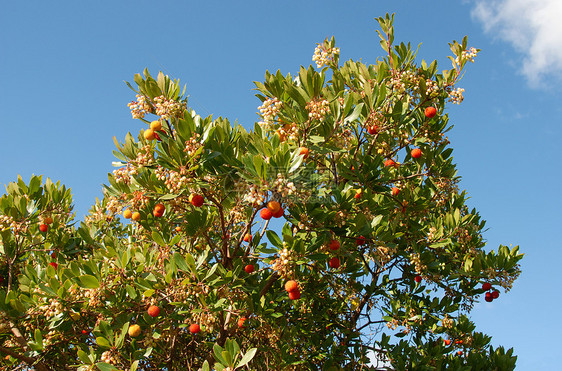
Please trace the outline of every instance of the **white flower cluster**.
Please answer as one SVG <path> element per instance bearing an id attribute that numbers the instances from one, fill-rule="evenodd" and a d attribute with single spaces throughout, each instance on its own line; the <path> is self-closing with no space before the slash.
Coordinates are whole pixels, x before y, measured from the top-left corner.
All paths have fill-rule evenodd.
<path id="1" fill-rule="evenodd" d="M 132 115 L 133 119 L 137 119 L 144 118 L 144 116 L 152 111 L 152 107 L 151 106 L 147 101 L 145 96 L 138 94 L 136 96 L 137 100 L 132 102 L 128 103 L 128 107 L 130 108 Z"/>
<path id="2" fill-rule="evenodd" d="M 455 88 L 457 89 L 452 89 L 448 94 L 448 98 L 450 103 L 451 102 L 454 104 L 460 104 L 464 99 L 463 94 L 465 90 L 462 88 Z"/>
<path id="3" fill-rule="evenodd" d="M 277 193 L 281 194 L 282 197 L 286 197 L 293 194 L 296 190 L 296 188 L 293 182 L 287 182 L 287 179 L 280 173 L 277 174 L 277 178 L 274 182 L 273 185 L 274 189 Z"/>
<path id="4" fill-rule="evenodd" d="M 462 53 L 460 58 L 458 57 L 454 60 L 457 65 L 461 63 L 462 60 L 468 60 L 468 61 L 473 63 L 476 56 L 477 56 L 478 50 L 473 47 L 472 47 L 468 50 L 464 50 Z"/>
<path id="5" fill-rule="evenodd" d="M 198 133 L 195 133 L 189 140 L 185 142 L 185 147 L 184 152 L 186 152 L 187 153 L 189 157 L 193 157 L 197 151 L 202 145 L 198 140 L 200 136 Z"/>
<path id="6" fill-rule="evenodd" d="M 279 258 L 275 259 L 272 263 L 272 269 L 278 272 L 281 277 L 287 278 L 291 277 L 294 273 L 290 265 L 290 261 L 293 260 L 293 250 L 288 250 L 285 246 L 279 253 Z"/>
<path id="7" fill-rule="evenodd" d="M 184 109 L 188 108 L 185 103 L 181 103 L 173 100 L 169 100 L 163 96 L 158 97 L 154 98 L 154 104 L 156 111 L 156 115 L 160 116 L 163 119 L 169 119 L 172 117 L 178 117 L 182 115 Z"/>
<path id="8" fill-rule="evenodd" d="M 435 93 L 437 93 L 439 88 L 437 83 L 431 80 L 426 80 L 426 87 L 427 87 L 426 91 L 426 95 L 430 96 Z"/>
<path id="9" fill-rule="evenodd" d="M 275 117 L 280 111 L 282 107 L 282 102 L 276 97 L 272 98 L 274 99 L 270 98 L 266 99 L 261 106 L 258 107 L 260 114 L 263 118 L 264 121 L 260 122 L 260 126 L 267 128 L 273 123 Z"/>
<path id="10" fill-rule="evenodd" d="M 330 111 L 329 102 L 325 99 L 321 100 L 313 99 L 307 103 L 306 108 L 309 112 L 309 119 L 321 121 Z"/>
<path id="11" fill-rule="evenodd" d="M 246 202 L 250 203 L 251 205 L 256 206 L 263 204 L 267 196 L 267 194 L 266 193 L 261 191 L 258 186 L 254 185 L 253 184 L 250 188 L 249 192 L 244 195 L 243 201 Z"/>
<path id="12" fill-rule="evenodd" d="M 321 68 L 321 67 L 329 65 L 330 63 L 334 61 L 334 56 L 340 54 L 340 49 L 335 47 L 330 49 L 326 49 L 323 45 L 318 44 L 314 52 L 312 59 L 316 64 L 317 68 Z"/>
<path id="13" fill-rule="evenodd" d="M 101 358 L 102 361 L 106 363 L 115 365 L 118 363 L 119 357 L 117 350 L 111 349 L 102 353 Z"/>
<path id="14" fill-rule="evenodd" d="M 278 129 L 277 132 L 280 138 L 280 141 L 283 142 L 288 139 L 294 141 L 298 139 L 299 132 L 298 130 L 298 126 L 294 123 L 290 124 L 286 124 Z"/>
<path id="15" fill-rule="evenodd" d="M 189 178 L 186 174 L 185 168 L 181 168 L 179 173 L 175 171 L 166 169 L 159 165 L 155 172 L 157 179 L 164 182 L 166 186 L 171 193 L 179 193 L 182 189 L 186 187 L 189 182 Z"/>

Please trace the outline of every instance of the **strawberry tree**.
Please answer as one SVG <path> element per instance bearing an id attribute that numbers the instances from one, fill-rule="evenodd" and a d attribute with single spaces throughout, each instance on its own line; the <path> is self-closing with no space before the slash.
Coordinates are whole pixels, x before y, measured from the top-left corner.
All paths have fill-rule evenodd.
<path id="1" fill-rule="evenodd" d="M 115 142 L 116 170 L 109 174 L 103 199 L 97 200 L 83 222 L 73 221 L 71 190 L 37 176 L 9 184 L 0 201 L 1 250 L 0 347 L 4 367 L 44 370 L 232 370 L 241 369 L 268 370 L 411 369 L 421 367 L 438 370 L 514 369 L 516 358 L 511 350 L 491 347 L 489 336 L 477 331 L 468 314 L 476 302 L 501 300 L 499 289 L 509 290 L 520 272 L 518 263 L 522 256 L 516 247 L 486 251 L 482 234 L 484 223 L 477 211 L 466 206 L 467 192 L 461 191 L 446 132 L 451 129 L 445 105 L 462 103 L 464 90 L 457 85 L 468 62 L 472 62 L 479 50 L 467 47 L 467 39 L 451 43 L 453 69 L 437 72 L 437 63 L 418 62 L 409 44 L 394 45 L 393 16 L 378 18 L 383 57 L 371 65 L 349 60 L 341 65 L 333 37 L 318 45 L 313 57 L 316 67 L 301 68 L 296 75 L 266 72 L 265 81 L 257 84 L 260 119 L 250 131 L 223 118 L 201 117 L 189 108 L 179 82 L 159 73 L 155 80 L 147 70 L 134 76 L 136 98 L 128 106 L 142 127 L 137 137 L 131 134 Z"/>

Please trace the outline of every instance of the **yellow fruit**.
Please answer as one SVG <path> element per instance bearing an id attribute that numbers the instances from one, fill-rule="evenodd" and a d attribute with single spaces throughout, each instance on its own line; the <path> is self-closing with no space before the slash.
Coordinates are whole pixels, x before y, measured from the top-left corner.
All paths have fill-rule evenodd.
<path id="1" fill-rule="evenodd" d="M 139 325 L 135 324 L 129 327 L 128 332 L 129 336 L 134 337 L 136 337 L 140 335 L 141 331 L 141 329 Z"/>
<path id="2" fill-rule="evenodd" d="M 141 218 L 141 216 L 139 212 L 136 212 L 132 213 L 131 219 L 135 221 L 139 221 Z"/>
<path id="3" fill-rule="evenodd" d="M 126 209 L 123 213 L 123 217 L 126 219 L 130 219 L 132 216 L 132 211 L 130 209 Z"/>
<path id="4" fill-rule="evenodd" d="M 162 128 L 162 123 L 160 121 L 156 120 L 157 121 L 152 121 L 150 124 L 150 129 L 154 131 L 160 131 Z"/>
<path id="5" fill-rule="evenodd" d="M 155 139 L 155 135 L 154 130 L 150 129 L 146 129 L 143 134 L 145 139 L 151 141 Z"/>

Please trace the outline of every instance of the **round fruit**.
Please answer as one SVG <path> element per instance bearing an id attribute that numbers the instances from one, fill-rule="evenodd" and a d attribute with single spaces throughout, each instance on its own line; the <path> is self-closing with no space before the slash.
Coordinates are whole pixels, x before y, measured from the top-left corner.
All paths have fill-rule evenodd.
<path id="1" fill-rule="evenodd" d="M 444 339 L 444 344 L 448 346 L 449 345 L 451 344 L 451 340 L 450 339 L 446 339 L 445 341 Z"/>
<path id="2" fill-rule="evenodd" d="M 53 223 L 53 219 L 52 218 L 48 216 L 49 217 L 45 217 L 44 222 L 44 223 L 48 225 Z"/>
<path id="3" fill-rule="evenodd" d="M 366 240 L 367 239 L 363 236 L 359 236 L 356 240 L 356 245 L 360 246 L 361 245 L 365 244 Z"/>
<path id="4" fill-rule="evenodd" d="M 384 166 L 386 167 L 390 167 L 395 165 L 395 162 L 391 159 L 387 159 L 386 161 L 385 159 Z"/>
<path id="5" fill-rule="evenodd" d="M 83 330 L 80 332 L 84 335 L 88 334 L 89 332 L 87 330 Z"/>
<path id="6" fill-rule="evenodd" d="M 416 275 L 414 279 L 416 283 L 420 283 L 422 281 L 422 277 L 420 275 Z"/>
<path id="7" fill-rule="evenodd" d="M 239 318 L 237 323 L 239 328 L 242 328 L 244 326 L 244 322 L 248 319 L 246 317 L 242 317 L 240 318 Z"/>
<path id="8" fill-rule="evenodd" d="M 411 156 L 416 159 L 421 157 L 422 153 L 422 152 L 420 148 L 416 148 L 411 150 Z"/>
<path id="9" fill-rule="evenodd" d="M 50 255 L 52 259 L 56 259 L 56 253 L 54 252 L 53 251 Z"/>
<path id="10" fill-rule="evenodd" d="M 357 191 L 356 189 L 356 194 L 354 196 L 355 199 L 357 199 L 361 198 L 362 192 L 361 188 L 360 190 L 359 188 Z"/>
<path id="11" fill-rule="evenodd" d="M 329 249 L 334 251 L 339 249 L 340 247 L 341 246 L 339 241 L 335 240 L 331 240 L 328 245 Z"/>
<path id="12" fill-rule="evenodd" d="M 290 280 L 285 283 L 285 290 L 288 292 L 297 291 L 298 289 L 298 283 L 294 280 Z"/>
<path id="13" fill-rule="evenodd" d="M 250 233 L 246 233 L 244 236 L 243 241 L 246 242 L 251 242 L 252 238 L 252 235 Z"/>
<path id="14" fill-rule="evenodd" d="M 341 264 L 339 259 L 338 257 L 334 257 L 329 260 L 329 264 L 330 268 L 336 269 L 340 267 Z"/>
<path id="15" fill-rule="evenodd" d="M 486 291 L 491 289 L 492 285 L 488 282 L 486 282 L 482 284 L 482 289 Z"/>
<path id="16" fill-rule="evenodd" d="M 260 211 L 260 217 L 265 220 L 269 220 L 271 219 L 273 215 L 271 211 L 267 208 L 265 208 Z"/>
<path id="17" fill-rule="evenodd" d="M 48 227 L 49 228 L 47 224 L 40 224 L 39 229 L 40 231 L 44 233 L 48 231 Z"/>
<path id="18" fill-rule="evenodd" d="M 197 324 L 191 324 L 189 328 L 189 330 L 192 334 L 196 334 L 200 332 L 200 330 L 201 330 L 199 325 Z"/>
<path id="19" fill-rule="evenodd" d="M 163 204 L 159 203 L 160 204 L 155 205 L 154 210 L 156 212 L 161 213 L 163 214 L 165 210 L 165 206 Z"/>
<path id="20" fill-rule="evenodd" d="M 133 212 L 131 218 L 131 219 L 135 221 L 139 221 L 141 218 L 141 216 L 139 212 Z"/>
<path id="21" fill-rule="evenodd" d="M 497 290 L 493 291 L 492 290 L 491 295 L 493 299 L 497 299 L 498 298 L 500 293 L 498 292 L 500 291 L 495 291 Z"/>
<path id="22" fill-rule="evenodd" d="M 198 207 L 202 206 L 204 202 L 204 198 L 202 195 L 196 194 L 191 194 L 189 197 L 189 202 L 193 205 L 197 207 Z"/>
<path id="23" fill-rule="evenodd" d="M 123 213 L 123 217 L 126 219 L 130 219 L 132 216 L 132 211 L 130 209 L 126 209 Z"/>
<path id="24" fill-rule="evenodd" d="M 179 233 L 180 231 L 181 233 L 182 228 L 180 226 L 176 226 L 175 229 L 175 231 Z"/>
<path id="25" fill-rule="evenodd" d="M 55 262 L 50 262 L 49 265 L 51 266 L 56 270 L 58 268 L 58 264 Z"/>
<path id="26" fill-rule="evenodd" d="M 138 324 L 134 324 L 129 327 L 128 332 L 129 336 L 134 337 L 136 337 L 140 335 L 141 331 L 141 329 L 139 325 Z"/>
<path id="27" fill-rule="evenodd" d="M 485 297 L 485 301 L 488 302 L 492 302 L 494 298 L 493 299 L 492 293 L 488 292 L 486 292 Z"/>
<path id="28" fill-rule="evenodd" d="M 392 194 L 393 196 L 397 196 L 398 195 L 400 191 L 397 187 L 393 187 L 392 190 Z"/>
<path id="29" fill-rule="evenodd" d="M 279 218 L 283 216 L 284 215 L 284 211 L 283 208 L 280 208 L 276 213 L 272 213 L 272 216 L 276 218 Z"/>
<path id="30" fill-rule="evenodd" d="M 300 291 L 297 289 L 298 290 L 290 291 L 288 294 L 290 300 L 296 300 L 300 298 L 301 296 Z"/>
<path id="31" fill-rule="evenodd" d="M 367 128 L 368 132 L 370 135 L 374 135 L 377 134 L 378 130 L 378 126 L 376 125 L 372 125 Z"/>
<path id="32" fill-rule="evenodd" d="M 158 317 L 160 313 L 160 308 L 157 306 L 153 305 L 149 307 L 147 311 L 149 316 L 154 317 Z"/>
<path id="33" fill-rule="evenodd" d="M 305 159 L 309 156 L 309 149 L 305 147 L 301 147 L 300 150 L 299 154 L 303 156 L 304 160 Z"/>
<path id="34" fill-rule="evenodd" d="M 163 212 L 159 212 L 155 210 L 153 212 L 154 217 L 157 217 L 158 218 L 163 216 Z"/>
<path id="35" fill-rule="evenodd" d="M 145 139 L 149 141 L 151 141 L 155 139 L 155 135 L 154 130 L 150 129 L 146 129 L 143 134 Z"/>
<path id="36" fill-rule="evenodd" d="M 244 269 L 246 273 L 250 274 L 254 272 L 255 269 L 254 266 L 255 265 L 249 264 L 247 265 L 246 265 Z"/>
<path id="37" fill-rule="evenodd" d="M 437 111 L 435 107 L 427 107 L 424 112 L 424 113 L 427 118 L 432 118 L 436 115 Z"/>
<path id="38" fill-rule="evenodd" d="M 279 202 L 275 201 L 270 201 L 267 203 L 267 207 L 271 212 L 273 214 L 277 213 L 281 208 L 281 206 Z"/>
<path id="39" fill-rule="evenodd" d="M 160 131 L 162 129 L 162 125 L 161 121 L 157 120 L 150 122 L 150 129 L 152 129 L 154 131 Z"/>

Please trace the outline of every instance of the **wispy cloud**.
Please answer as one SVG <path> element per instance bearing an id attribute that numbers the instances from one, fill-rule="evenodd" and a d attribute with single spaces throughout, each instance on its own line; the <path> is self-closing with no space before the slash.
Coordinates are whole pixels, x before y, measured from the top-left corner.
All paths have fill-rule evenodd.
<path id="1" fill-rule="evenodd" d="M 522 56 L 520 71 L 527 79 L 531 86 L 536 87 L 552 82 L 552 79 L 562 80 L 562 0 L 477 0 L 472 15 L 483 24 L 485 31 L 497 37 L 510 43 Z"/>

